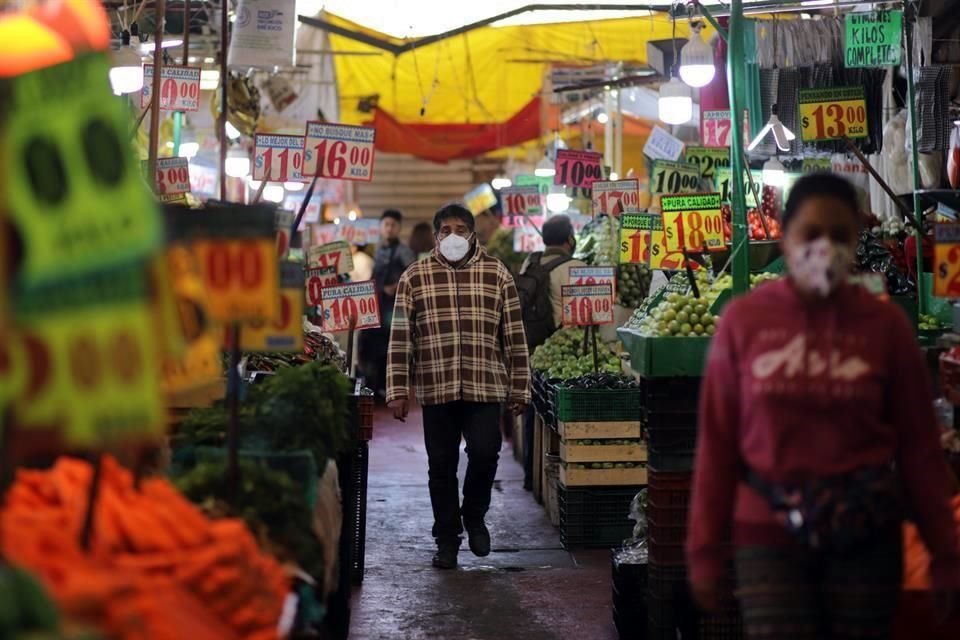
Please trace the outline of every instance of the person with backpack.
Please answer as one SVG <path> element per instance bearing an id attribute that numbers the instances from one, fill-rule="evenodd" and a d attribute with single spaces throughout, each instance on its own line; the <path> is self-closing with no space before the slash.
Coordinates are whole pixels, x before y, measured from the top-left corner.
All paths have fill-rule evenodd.
<path id="1" fill-rule="evenodd" d="M 545 247 L 545 251 L 532 253 L 523 264 L 517 279 L 517 287 L 520 299 L 522 317 L 530 354 L 562 326 L 562 310 L 561 287 L 570 284 L 570 268 L 586 265 L 572 256 L 577 244 L 573 227 L 568 215 L 557 215 L 548 219 L 543 225 L 541 231 Z M 524 426 L 524 489 L 532 490 L 534 412 L 531 405 L 526 412 Z"/>

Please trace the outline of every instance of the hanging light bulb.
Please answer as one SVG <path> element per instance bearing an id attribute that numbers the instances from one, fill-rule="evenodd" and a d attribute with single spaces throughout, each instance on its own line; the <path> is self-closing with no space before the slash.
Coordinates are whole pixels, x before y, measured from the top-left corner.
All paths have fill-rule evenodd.
<path id="1" fill-rule="evenodd" d="M 686 84 L 692 87 L 704 87 L 712 81 L 716 72 L 712 47 L 703 40 L 701 33 L 702 23 L 691 23 L 691 33 L 688 43 L 683 46 L 680 52 L 680 60 L 679 75 Z"/>
<path id="2" fill-rule="evenodd" d="M 563 213 L 570 207 L 571 199 L 566 193 L 566 189 L 561 185 L 552 185 L 546 199 L 546 205 L 549 212 L 554 213 Z"/>
<path id="3" fill-rule="evenodd" d="M 551 177 L 555 175 L 556 171 L 555 172 L 554 162 L 553 164 L 545 151 L 544 157 L 537 164 L 534 172 L 536 176 L 543 177 Z"/>
<path id="4" fill-rule="evenodd" d="M 668 124 L 678 125 L 689 122 L 693 115 L 693 106 L 692 95 L 689 87 L 681 82 L 676 77 L 672 77 L 668 83 L 661 85 L 658 103 L 658 111 L 659 119 Z"/>
<path id="5" fill-rule="evenodd" d="M 604 111 L 600 111 L 596 116 L 597 122 L 602 125 L 606 125 L 609 121 L 609 115 Z"/>
<path id="6" fill-rule="evenodd" d="M 139 92 L 143 86 L 143 69 L 141 57 L 130 44 L 131 35 L 129 31 L 124 30 L 121 37 L 121 46 L 114 56 L 112 66 L 109 72 L 109 77 L 114 94 L 119 95 Z"/>
<path id="7" fill-rule="evenodd" d="M 264 188 L 262 196 L 265 201 L 279 203 L 283 201 L 285 194 L 283 186 L 270 184 Z"/>
<path id="8" fill-rule="evenodd" d="M 303 190 L 305 186 L 303 182 L 297 182 L 289 181 L 284 183 L 284 189 L 287 191 L 295 192 Z"/>
<path id="9" fill-rule="evenodd" d="M 753 140 L 746 150 L 751 151 L 761 144 L 768 134 L 772 133 L 779 151 L 789 151 L 790 147 L 790 142 L 796 138 L 795 134 L 782 124 L 778 116 L 777 106 L 773 104 L 771 116 L 768 122 L 757 136 Z"/>
<path id="10" fill-rule="evenodd" d="M 228 139 L 234 140 L 239 139 L 242 135 L 240 131 L 233 125 L 228 120 L 225 124 L 225 128 Z"/>
<path id="11" fill-rule="evenodd" d="M 490 181 L 491 186 L 496 190 L 500 190 L 512 186 L 512 182 L 508 177 L 499 176 Z"/>
<path id="12" fill-rule="evenodd" d="M 777 187 L 783 187 L 786 182 L 785 166 L 776 157 L 772 157 L 764 163 L 762 170 L 762 181 L 764 186 Z"/>

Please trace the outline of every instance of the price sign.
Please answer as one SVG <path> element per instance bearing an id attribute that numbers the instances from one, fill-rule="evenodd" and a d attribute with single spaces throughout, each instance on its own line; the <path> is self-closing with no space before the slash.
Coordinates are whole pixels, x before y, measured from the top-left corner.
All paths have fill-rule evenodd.
<path id="1" fill-rule="evenodd" d="M 319 267 L 305 270 L 305 282 L 306 304 L 312 307 L 318 307 L 321 303 L 321 293 L 322 289 L 340 284 L 339 276 L 337 276 L 335 267 L 332 266 L 328 267 Z"/>
<path id="2" fill-rule="evenodd" d="M 253 172 L 253 179 L 258 181 L 293 182 L 305 182 L 310 180 L 303 173 L 304 136 L 261 134 L 255 134 L 255 150 Z"/>
<path id="3" fill-rule="evenodd" d="M 302 352 L 304 347 L 302 320 L 304 303 L 303 291 L 305 278 L 303 271 L 298 264 L 287 262 L 280 264 L 280 312 L 274 321 L 256 321 L 245 324 L 240 334 L 241 350 L 249 352 Z"/>
<path id="4" fill-rule="evenodd" d="M 895 66 L 901 63 L 902 52 L 901 43 L 903 10 L 893 10 L 858 13 L 848 13 L 845 18 L 844 60 L 846 68 Z"/>
<path id="5" fill-rule="evenodd" d="M 939 223 L 935 225 L 934 241 L 934 295 L 939 297 L 960 298 L 960 223 Z"/>
<path id="6" fill-rule="evenodd" d="M 288 254 L 290 247 L 290 233 L 296 217 L 295 213 L 290 211 L 278 210 L 275 215 L 275 223 L 277 247 L 277 254 L 280 259 L 284 259 Z"/>
<path id="7" fill-rule="evenodd" d="M 655 195 L 667 193 L 694 193 L 699 190 L 700 176 L 700 170 L 698 164 L 682 163 L 662 160 L 658 160 L 653 163 L 650 184 L 651 193 Z"/>
<path id="8" fill-rule="evenodd" d="M 593 285 L 565 285 L 561 287 L 562 307 L 563 315 L 562 320 L 563 326 L 598 325 L 609 324 L 613 322 L 613 288 L 610 283 Z"/>
<path id="9" fill-rule="evenodd" d="M 164 196 L 171 196 L 190 192 L 190 179 L 189 164 L 187 158 L 173 157 L 157 158 L 156 167 L 156 179 L 159 193 Z"/>
<path id="10" fill-rule="evenodd" d="M 320 311 L 323 329 L 332 332 L 348 331 L 352 323 L 356 323 L 354 329 L 358 330 L 381 327 L 380 312 L 375 286 L 373 280 L 322 288 Z"/>
<path id="11" fill-rule="evenodd" d="M 717 168 L 730 168 L 730 157 L 729 148 L 687 147 L 685 156 L 687 163 L 698 165 L 700 169 L 700 174 L 702 178 L 709 179 L 713 179 Z"/>
<path id="12" fill-rule="evenodd" d="M 595 181 L 603 180 L 602 154 L 596 152 L 565 149 L 559 149 L 556 154 L 554 184 L 577 188 L 590 188 Z"/>
<path id="13" fill-rule="evenodd" d="M 536 186 L 539 190 L 540 194 L 545 198 L 549 193 L 553 184 L 553 176 L 538 176 L 536 175 L 522 174 L 514 177 L 513 186 Z"/>
<path id="14" fill-rule="evenodd" d="M 67 63 L 0 80 L 0 94 L 4 95 L 0 149 L 0 173 L 4 175 L 5 214 L 20 237 L 23 258 L 11 279 L 28 286 L 60 279 L 66 274 L 88 273 L 142 258 L 161 245 L 162 229 L 158 209 L 134 161 L 128 141 L 128 116 L 123 102 L 113 96 L 108 81 L 109 63 L 103 54 L 84 54 Z"/>
<path id="15" fill-rule="evenodd" d="M 476 215 L 496 205 L 497 199 L 495 194 L 490 184 L 484 183 L 474 188 L 464 195 L 463 200 L 466 207 L 472 213 Z"/>
<path id="16" fill-rule="evenodd" d="M 733 185 L 732 170 L 728 168 L 717 168 L 715 171 L 714 181 L 721 198 L 721 203 L 728 204 L 731 202 Z M 745 172 L 744 174 L 741 186 L 746 197 L 746 207 L 757 207 L 756 195 L 750 188 Z M 762 172 L 758 170 L 751 170 L 754 182 L 759 189 L 761 185 L 762 177 Z"/>
<path id="17" fill-rule="evenodd" d="M 594 216 L 604 214 L 614 217 L 619 217 L 623 213 L 639 213 L 639 182 L 636 178 L 616 181 L 599 181 L 594 183 L 592 189 L 592 209 Z"/>
<path id="18" fill-rule="evenodd" d="M 805 142 L 836 139 L 844 137 L 855 138 L 863 138 L 868 136 L 865 94 L 863 86 L 853 86 L 825 89 L 801 89 L 799 93 L 799 106 L 801 126 L 801 139 Z"/>
<path id="19" fill-rule="evenodd" d="M 652 269 L 669 270 L 681 269 L 685 260 L 681 251 L 669 251 L 666 246 L 662 216 L 654 214 L 630 214 L 621 217 L 620 246 L 620 263 L 647 263 Z"/>
<path id="20" fill-rule="evenodd" d="M 714 251 L 724 249 L 724 241 L 720 194 L 699 194 L 687 196 L 679 195 L 662 196 L 661 201 L 665 235 L 667 249 L 671 251 L 682 251 L 701 252 L 707 250 Z"/>
<path id="21" fill-rule="evenodd" d="M 713 148 L 729 148 L 730 144 L 731 120 L 731 112 L 728 110 L 710 110 L 702 112 L 701 121 L 701 139 L 704 147 Z"/>
<path id="22" fill-rule="evenodd" d="M 581 267 L 571 267 L 569 270 L 569 284 L 574 285 L 583 285 L 610 284 L 613 288 L 615 295 L 616 287 L 616 268 L 612 266 L 585 266 Z"/>
<path id="23" fill-rule="evenodd" d="M 307 123 L 304 150 L 304 175 L 356 181 L 372 181 L 373 174 L 375 128 L 312 121 Z"/>
<path id="24" fill-rule="evenodd" d="M 201 69 L 197 67 L 192 67 L 164 65 L 161 69 L 160 99 L 159 101 L 161 110 L 183 111 L 198 111 L 200 99 L 200 83 Z M 144 79 L 141 95 L 141 109 L 147 108 L 151 104 L 153 84 L 154 64 L 145 64 L 143 69 Z"/>
<path id="25" fill-rule="evenodd" d="M 245 321 L 276 318 L 278 310 L 278 278 L 275 239 L 271 238 L 218 238 L 197 240 L 193 249 L 207 292 L 207 309 L 213 319 L 223 322 L 234 321 Z"/>
<path id="26" fill-rule="evenodd" d="M 307 255 L 307 267 L 333 267 L 337 274 L 348 273 L 354 269 L 352 254 L 350 245 L 346 240 L 341 240 L 310 248 Z"/>
<path id="27" fill-rule="evenodd" d="M 513 235 L 513 247 L 515 252 L 520 253 L 531 253 L 545 250 L 545 246 L 542 239 L 540 232 L 530 224 L 525 225 L 514 228 Z"/>
<path id="28" fill-rule="evenodd" d="M 524 224 L 524 217 L 539 216 L 543 210 L 539 188 L 535 184 L 526 186 L 514 186 L 505 188 L 500 191 L 504 214 L 502 226 L 512 228 Z"/>
<path id="29" fill-rule="evenodd" d="M 643 154 L 653 160 L 661 160 L 678 161 L 683 153 L 684 143 L 657 125 L 654 125 L 643 149 Z"/>

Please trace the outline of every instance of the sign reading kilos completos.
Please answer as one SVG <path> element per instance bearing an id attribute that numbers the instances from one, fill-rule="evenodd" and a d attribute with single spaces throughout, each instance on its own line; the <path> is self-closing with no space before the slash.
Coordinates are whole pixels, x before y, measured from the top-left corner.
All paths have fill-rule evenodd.
<path id="1" fill-rule="evenodd" d="M 901 41 L 903 12 L 899 10 L 859 13 L 849 13 L 845 17 L 844 62 L 846 68 L 895 66 L 901 63 L 902 54 Z"/>
<path id="2" fill-rule="evenodd" d="M 160 97 L 159 101 L 161 110 L 182 111 L 199 111 L 201 68 L 195 67 L 164 65 L 161 70 Z M 141 93 L 141 108 L 147 108 L 150 104 L 152 97 L 154 64 L 145 64 L 143 68 L 144 81 Z"/>
<path id="3" fill-rule="evenodd" d="M 373 174 L 375 128 L 311 121 L 307 123 L 304 150 L 304 175 L 356 181 L 372 181 Z"/>

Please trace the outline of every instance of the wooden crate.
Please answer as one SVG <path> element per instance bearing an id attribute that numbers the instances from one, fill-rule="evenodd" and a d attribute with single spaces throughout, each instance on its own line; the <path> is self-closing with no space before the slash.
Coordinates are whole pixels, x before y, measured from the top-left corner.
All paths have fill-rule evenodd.
<path id="1" fill-rule="evenodd" d="M 587 462 L 647 462 L 647 447 L 639 438 L 636 442 L 629 444 L 607 445 L 582 445 L 560 441 L 560 456 L 563 461 L 576 463 Z"/>
<path id="2" fill-rule="evenodd" d="M 638 486 L 647 484 L 647 470 L 646 466 L 630 468 L 614 469 L 580 469 L 568 468 L 568 465 L 560 464 L 560 482 L 565 487 L 590 486 Z"/>
<path id="3" fill-rule="evenodd" d="M 640 438 L 642 434 L 641 422 L 636 421 L 600 422 L 558 422 L 559 434 L 562 440 L 603 439 L 629 439 Z"/>

